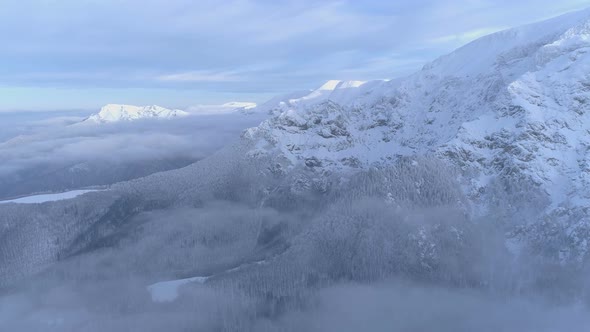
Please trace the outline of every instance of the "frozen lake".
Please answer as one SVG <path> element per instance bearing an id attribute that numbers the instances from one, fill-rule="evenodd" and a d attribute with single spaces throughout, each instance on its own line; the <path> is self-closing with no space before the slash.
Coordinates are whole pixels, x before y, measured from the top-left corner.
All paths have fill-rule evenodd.
<path id="1" fill-rule="evenodd" d="M 98 190 L 75 190 L 66 192 L 50 194 L 33 195 L 11 200 L 0 201 L 0 204 L 10 203 L 29 204 L 42 203 L 47 202 L 64 200 L 71 199 L 86 193 L 91 192 L 100 191 Z"/>

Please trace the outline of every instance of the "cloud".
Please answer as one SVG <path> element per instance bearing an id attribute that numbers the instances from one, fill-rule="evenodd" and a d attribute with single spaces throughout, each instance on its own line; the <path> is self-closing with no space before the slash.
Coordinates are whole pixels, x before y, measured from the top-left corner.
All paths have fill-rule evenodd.
<path id="1" fill-rule="evenodd" d="M 361 330 L 380 331 L 439 331 L 443 332 L 472 331 L 505 331 L 509 332 L 532 331 L 558 331 L 577 330 L 590 323 L 586 310 L 581 307 L 567 306 L 559 307 L 537 299 L 533 300 L 525 298 L 496 296 L 474 291 L 419 286 L 403 282 L 375 285 L 340 285 L 322 290 L 318 294 L 318 305 L 311 310 L 300 312 L 291 312 L 282 319 L 279 330 L 300 331 L 357 331 Z"/>
<path id="2" fill-rule="evenodd" d="M 0 196 L 12 196 L 47 190 L 56 190 L 93 184 L 111 183 L 138 177 L 169 168 L 180 167 L 208 156 L 227 144 L 238 140 L 243 129 L 259 124 L 265 115 L 252 114 L 248 115 L 231 113 L 198 115 L 168 120 L 149 120 L 99 125 L 72 126 L 80 117 L 53 116 L 50 111 L 43 116 L 39 114 L 23 114 L 19 116 L 4 115 L 3 118 L 14 118 L 10 123 L 0 123 L 0 136 L 0 187 Z M 79 181 L 76 172 L 79 168 L 88 171 L 87 178 Z"/>
<path id="3" fill-rule="evenodd" d="M 182 82 L 217 82 L 238 81 L 243 80 L 233 72 L 221 72 L 199 71 L 191 71 L 188 72 L 158 76 L 157 79 L 161 81 Z"/>
<path id="4" fill-rule="evenodd" d="M 198 159 L 220 148 L 231 140 L 236 140 L 243 129 L 260 123 L 260 117 L 236 114 L 192 116 L 180 119 L 135 121 L 131 123 L 119 123 L 102 125 L 74 126 L 66 126 L 72 119 L 52 118 L 42 121 L 47 127 L 40 129 L 38 133 L 21 135 L 0 144 L 0 155 L 3 161 L 1 169 L 25 168 L 38 163 L 70 163 L 101 160 L 117 161 L 122 162 L 133 160 L 145 160 L 177 156 L 183 156 Z"/>
<path id="5" fill-rule="evenodd" d="M 247 94 L 256 100 L 260 93 L 273 94 L 316 87 L 324 81 L 348 73 L 356 79 L 363 80 L 404 75 L 420 68 L 424 63 L 450 51 L 465 42 L 502 27 L 516 26 L 590 5 L 588 1 L 575 0 L 553 1 L 546 0 L 500 1 L 480 0 L 437 1 L 431 0 L 385 2 L 378 0 L 359 1 L 345 0 L 314 1 L 308 0 L 286 0 L 276 1 L 258 0 L 200 1 L 178 0 L 163 1 L 67 0 L 60 1 L 25 0 L 4 3 L 0 16 L 0 36 L 5 46 L 0 55 L 0 86 L 24 88 L 90 88 L 100 104 L 111 102 L 104 88 L 156 90 L 173 101 L 172 90 L 190 89 L 204 95 L 222 92 Z M 48 105 L 42 100 L 19 97 L 14 103 L 23 108 Z M 147 104 L 152 94 L 146 90 L 142 95 L 134 96 L 130 103 Z M 53 103 L 51 107 L 75 108 L 80 101 L 64 100 Z M 383 59 L 378 67 L 372 59 Z"/>

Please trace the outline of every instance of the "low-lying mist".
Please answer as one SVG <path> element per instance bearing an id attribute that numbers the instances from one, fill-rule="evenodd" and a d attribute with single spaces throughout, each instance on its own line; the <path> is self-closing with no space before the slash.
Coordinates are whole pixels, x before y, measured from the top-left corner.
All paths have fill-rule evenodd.
<path id="1" fill-rule="evenodd" d="M 0 138 L 0 157 L 3 161 L 0 165 L 0 199 L 30 194 L 37 192 L 66 190 L 95 185 L 105 185 L 140 177 L 153 173 L 183 167 L 212 154 L 238 137 L 243 129 L 257 125 L 265 116 L 260 114 L 235 114 L 216 114 L 185 117 L 181 119 L 151 120 L 93 125 L 75 123 L 83 119 L 59 116 L 39 119 L 32 116 L 15 117 L 10 123 L 0 126 L 0 130 L 6 126 L 16 129 L 3 131 L 8 137 Z"/>
<path id="2" fill-rule="evenodd" d="M 152 202 L 139 204 L 142 192 L 106 213 L 108 224 L 100 229 L 89 227 L 68 246 L 68 227 L 54 238 L 62 244 L 54 262 L 33 276 L 13 281 L 0 291 L 0 329 L 15 331 L 441 331 L 582 331 L 590 325 L 588 307 L 588 275 L 583 266 L 559 265 L 550 254 L 536 252 L 525 244 L 517 254 L 506 245 L 507 221 L 491 215 L 474 217 L 452 170 L 433 158 L 402 159 L 394 166 L 346 175 L 322 176 L 303 170 L 278 176 L 260 165 L 238 165 L 239 172 L 225 176 L 214 187 L 199 186 L 177 194 L 184 199 L 168 204 Z M 163 301 L 156 299 L 148 287 L 157 283 L 195 277 L 204 277 L 176 287 L 177 295 Z M 55 202 L 65 211 L 83 208 Z M 191 170 L 196 179 L 212 174 Z M 0 259 L 5 252 L 15 249 L 0 245 Z"/>

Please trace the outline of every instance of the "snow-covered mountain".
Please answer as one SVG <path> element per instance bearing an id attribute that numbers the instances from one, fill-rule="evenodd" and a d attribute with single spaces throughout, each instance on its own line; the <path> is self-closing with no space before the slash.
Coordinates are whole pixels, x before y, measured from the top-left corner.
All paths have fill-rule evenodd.
<path id="1" fill-rule="evenodd" d="M 248 113 L 255 109 L 257 104 L 249 102 L 229 102 L 221 105 L 198 105 L 190 107 L 185 110 L 169 109 L 155 105 L 149 106 L 139 106 L 115 104 L 110 104 L 106 105 L 97 113 L 90 116 L 81 122 L 85 124 L 100 124 L 124 121 L 132 121 L 142 119 L 168 119 L 193 115 L 209 115 L 233 113 Z"/>
<path id="2" fill-rule="evenodd" d="M 560 247 L 559 255 L 565 260 L 579 260 L 588 253 L 586 239 L 590 236 L 590 219 L 587 214 L 590 203 L 590 10 L 568 14 L 546 21 L 500 32 L 479 39 L 427 65 L 420 71 L 408 77 L 389 81 L 357 82 L 330 81 L 316 91 L 296 94 L 259 106 L 276 115 L 257 127 L 249 129 L 243 136 L 256 147 L 249 154 L 256 156 L 272 156 L 278 169 L 286 171 L 300 164 L 321 175 L 386 164 L 401 156 L 430 154 L 448 161 L 460 168 L 466 193 L 473 203 L 475 214 L 483 214 L 495 208 L 515 219 L 526 212 L 530 221 L 540 221 L 522 226 L 525 231 L 513 231 L 532 241 L 541 241 Z M 547 225 L 546 216 L 552 216 L 551 221 L 560 220 L 559 226 Z M 498 200 L 498 196 L 512 199 Z"/>
<path id="3" fill-rule="evenodd" d="M 83 123 L 109 123 L 123 121 L 132 121 L 142 119 L 154 118 L 163 119 L 167 119 L 185 116 L 189 115 L 189 113 L 181 110 L 173 110 L 154 105 L 150 106 L 139 106 L 115 104 L 109 104 L 101 108 L 99 112 L 88 117 Z"/>

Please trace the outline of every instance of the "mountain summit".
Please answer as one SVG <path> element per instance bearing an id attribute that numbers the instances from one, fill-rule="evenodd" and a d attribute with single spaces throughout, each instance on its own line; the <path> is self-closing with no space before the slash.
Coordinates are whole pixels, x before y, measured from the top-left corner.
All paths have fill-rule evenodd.
<path id="1" fill-rule="evenodd" d="M 87 123 L 109 123 L 123 121 L 131 121 L 150 118 L 166 119 L 190 115 L 189 113 L 179 110 L 173 110 L 154 105 L 152 106 L 139 106 L 115 104 L 109 104 L 101 108 L 100 112 L 92 115 L 82 122 Z"/>

